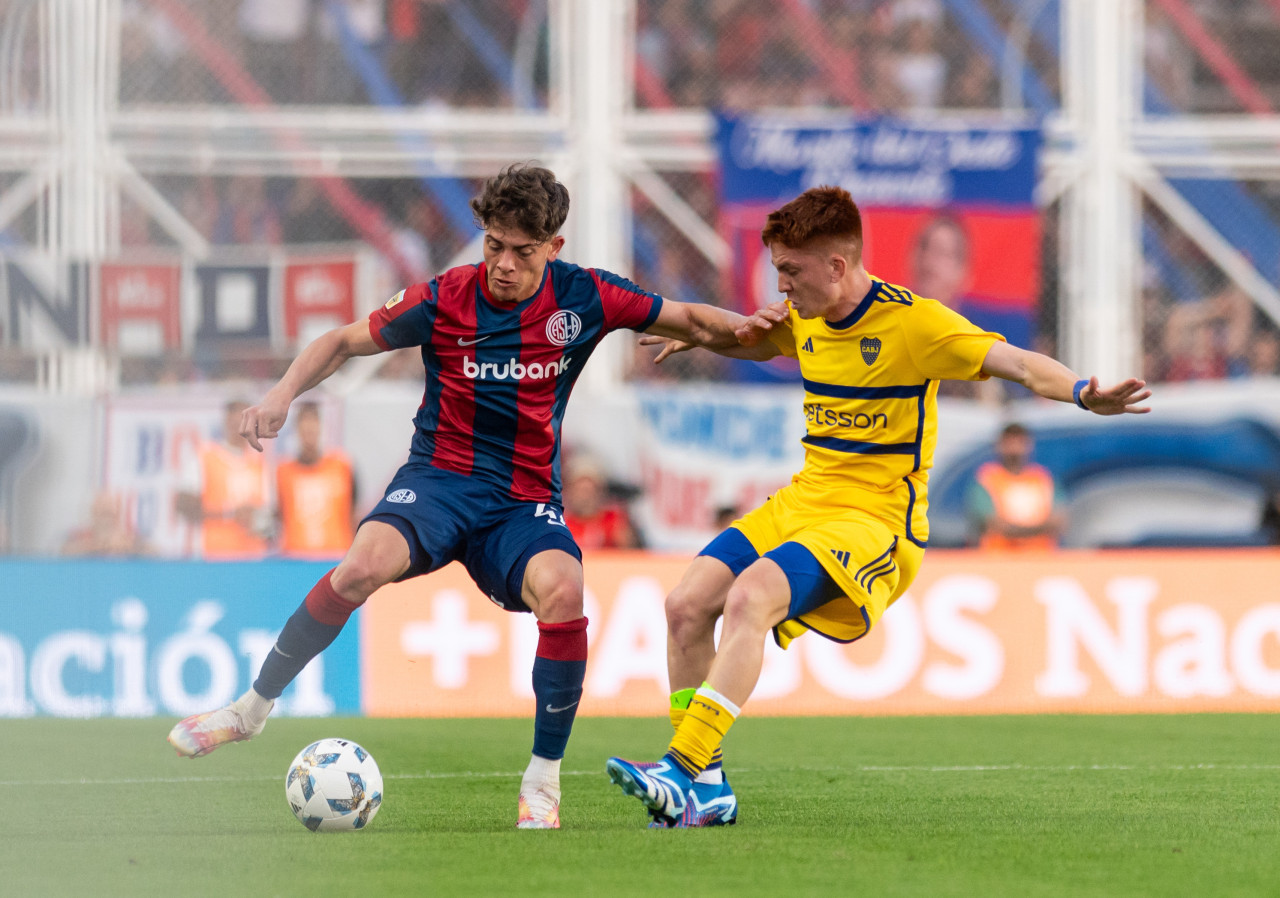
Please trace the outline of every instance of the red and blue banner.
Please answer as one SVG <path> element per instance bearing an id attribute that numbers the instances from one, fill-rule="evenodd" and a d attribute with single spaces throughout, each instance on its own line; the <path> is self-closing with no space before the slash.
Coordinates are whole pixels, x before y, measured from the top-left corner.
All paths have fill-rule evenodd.
<path id="1" fill-rule="evenodd" d="M 865 266 L 876 276 L 952 306 L 984 328 L 1000 332 L 1016 345 L 1029 346 L 1033 342 L 1040 282 L 1040 217 L 1034 201 L 1041 130 L 1024 125 L 919 124 L 886 118 L 818 117 L 781 114 L 721 115 L 718 120 L 718 147 L 721 166 L 721 231 L 734 250 L 728 292 L 739 311 L 748 312 L 777 299 L 776 276 L 759 235 L 768 213 L 812 186 L 837 185 L 849 190 L 863 212 Z"/>

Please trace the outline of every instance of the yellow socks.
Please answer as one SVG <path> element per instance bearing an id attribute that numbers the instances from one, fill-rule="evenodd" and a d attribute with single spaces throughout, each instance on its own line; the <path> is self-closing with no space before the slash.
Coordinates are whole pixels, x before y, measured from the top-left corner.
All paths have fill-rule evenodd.
<path id="1" fill-rule="evenodd" d="M 666 754 L 692 778 L 698 777 L 707 767 L 721 759 L 721 741 L 740 712 L 739 707 L 717 692 L 706 682 L 689 699 L 686 709 L 676 709 L 677 698 L 692 690 L 683 690 L 672 696 L 671 719 L 677 730 Z"/>
<path id="2" fill-rule="evenodd" d="M 683 721 L 690 702 L 696 694 L 697 689 L 691 687 L 671 693 L 670 700 L 669 717 L 674 731 L 678 731 Z M 722 766 L 723 758 L 722 750 L 718 745 L 709 764 L 697 777 L 697 781 L 701 783 L 720 784 L 723 780 Z"/>
<path id="3" fill-rule="evenodd" d="M 694 687 L 683 689 L 670 694 L 670 702 L 669 717 L 674 730 L 678 730 L 683 720 L 690 702 L 697 691 Z"/>

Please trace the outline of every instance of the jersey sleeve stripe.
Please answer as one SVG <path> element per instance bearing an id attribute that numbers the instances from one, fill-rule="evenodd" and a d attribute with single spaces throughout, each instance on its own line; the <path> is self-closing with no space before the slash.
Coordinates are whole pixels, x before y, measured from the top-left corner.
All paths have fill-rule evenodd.
<path id="1" fill-rule="evenodd" d="M 889 301 L 898 302 L 905 305 L 911 305 L 914 298 L 912 294 L 903 288 L 892 285 L 886 283 L 882 283 L 881 290 L 884 295 L 885 300 Z"/>
<path id="2" fill-rule="evenodd" d="M 368 320 L 369 333 L 371 337 L 381 350 L 386 351 L 393 349 L 383 336 L 379 328 L 371 316 Z"/>
<path id="3" fill-rule="evenodd" d="M 637 332 L 642 332 L 648 329 L 656 320 L 661 310 L 664 300 L 660 295 L 656 295 L 656 299 L 649 313 L 643 321 L 637 324 L 631 329 Z"/>
<path id="4" fill-rule="evenodd" d="M 928 384 L 875 387 L 865 387 L 826 383 L 804 379 L 803 384 L 806 391 L 815 395 L 851 399 L 898 399 L 923 398 Z"/>
<path id="5" fill-rule="evenodd" d="M 871 454 L 914 455 L 919 451 L 915 442 L 885 444 L 862 441 L 852 441 L 834 437 L 824 437 L 807 435 L 802 438 L 802 442 L 821 448 L 848 453 Z"/>

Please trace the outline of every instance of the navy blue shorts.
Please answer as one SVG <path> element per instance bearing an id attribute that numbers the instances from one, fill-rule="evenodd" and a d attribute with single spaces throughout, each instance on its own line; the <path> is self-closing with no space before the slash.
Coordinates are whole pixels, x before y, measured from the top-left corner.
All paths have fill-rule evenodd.
<path id="1" fill-rule="evenodd" d="M 805 545 L 788 541 L 764 554 L 779 565 L 787 577 L 791 592 L 787 619 L 795 619 L 845 594 Z M 725 563 L 736 577 L 761 557 L 744 534 L 731 526 L 718 535 L 699 554 L 715 558 Z"/>
<path id="2" fill-rule="evenodd" d="M 551 548 L 564 551 L 581 561 L 581 552 L 564 522 L 560 505 L 512 499 L 502 487 L 412 460 L 401 467 L 385 491 L 384 497 L 362 521 L 377 520 L 395 527 L 404 537 L 410 549 L 410 566 L 398 581 L 432 572 L 456 560 L 462 562 L 479 588 L 505 610 L 526 612 L 530 610 L 521 597 L 524 572 L 530 557 Z"/>

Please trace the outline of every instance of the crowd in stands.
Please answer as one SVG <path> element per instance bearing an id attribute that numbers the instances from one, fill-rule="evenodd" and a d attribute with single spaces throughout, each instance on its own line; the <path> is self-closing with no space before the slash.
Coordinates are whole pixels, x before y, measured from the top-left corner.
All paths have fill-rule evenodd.
<path id="1" fill-rule="evenodd" d="M 276 104 L 364 105 L 372 101 L 422 107 L 479 108 L 545 106 L 548 65 L 547 6 L 528 0 L 168 0 L 122 0 L 121 99 L 124 104 L 234 102 L 238 75 L 243 72 Z M 1050 94 L 1057 95 L 1059 3 L 1030 5 L 1012 0 L 971 0 L 973 16 L 963 17 L 945 0 L 636 0 L 637 104 L 646 107 L 760 108 L 777 106 L 852 107 L 864 112 L 989 108 L 1001 105 L 1001 62 L 984 50 L 973 21 L 987 21 L 1007 35 L 1027 27 L 1026 59 Z M 1161 3 L 1147 2 L 1144 41 L 1147 72 L 1164 102 L 1179 110 L 1239 112 L 1240 104 L 1197 59 L 1192 39 Z M 1190 0 L 1185 6 L 1267 96 L 1280 100 L 1280 65 L 1272 51 L 1280 24 L 1270 0 Z M 212 59 L 205 39 L 223 52 Z"/>
<path id="2" fill-rule="evenodd" d="M 733 110 L 796 106 L 854 108 L 864 112 L 914 112 L 944 108 L 967 109 L 999 106 L 996 74 L 991 62 L 962 31 L 950 26 L 943 0 L 804 0 L 779 4 L 768 0 L 657 0 L 639 4 L 637 99 L 645 106 L 699 106 Z"/>
<path id="3" fill-rule="evenodd" d="M 546 4 L 520 0 L 122 0 L 120 106 L 243 103 L 244 76 L 271 102 L 282 105 L 400 103 L 413 107 L 490 108 L 545 106 L 548 63 Z M 998 108 L 1005 101 L 1000 60 L 985 51 L 954 5 L 940 0 L 636 0 L 635 104 L 643 108 L 759 109 L 785 107 L 852 109 L 864 114 L 907 114 Z M 1165 268 L 1152 267 L 1144 278 L 1145 377 L 1162 382 L 1280 374 L 1280 330 L 1170 223 L 1156 221 L 1157 238 L 1177 266 L 1212 273 L 1191 291 L 1174 289 Z M 152 177 L 161 194 L 210 244 L 242 246 L 347 242 L 363 238 L 313 178 L 171 174 Z M 444 268 L 474 235 L 454 224 L 418 182 L 404 179 L 350 179 L 346 183 L 386 218 L 402 272 L 421 280 Z M 638 192 L 633 195 L 634 279 L 644 287 L 685 300 L 722 301 L 722 274 Z M 1146 3 L 1145 51 L 1148 81 L 1173 109 L 1193 110 L 1220 103 L 1221 82 L 1199 62 L 1186 32 L 1158 3 Z M 1189 6 L 1214 35 L 1229 41 L 1236 62 L 1280 106 L 1280 55 L 1254 52 L 1256 44 L 1280 33 L 1280 17 L 1266 0 L 1190 0 Z M 1057 102 L 1057 3 L 1048 3 L 1026 32 L 1026 61 Z M 690 353 L 654 370 L 647 352 L 637 355 L 635 377 L 718 378 L 727 370 L 721 359 Z M 126 195 L 121 204 L 121 240 L 126 249 L 174 243 L 150 215 Z M 1054 352 L 1057 241 L 1047 239 L 1042 260 L 1044 289 L 1034 348 Z M 709 224 L 717 222 L 716 182 L 708 173 L 664 174 L 672 188 Z M 1026 24 L 1027 5 L 1007 0 L 973 0 L 973 8 L 1008 36 Z M 149 361 L 143 376 L 180 380 L 200 374 L 188 359 Z M 391 356 L 383 366 L 384 376 L 420 373 Z M 1255 197 L 1280 222 L 1280 197 L 1263 191 Z"/>
<path id="4" fill-rule="evenodd" d="M 1280 377 L 1280 326 L 1263 312 L 1250 295 L 1228 277 L 1184 234 L 1151 208 L 1145 209 L 1145 221 L 1153 238 L 1166 250 L 1160 255 L 1164 269 L 1151 258 L 1142 272 L 1144 376 L 1156 382 L 1178 382 L 1256 377 Z M 1273 203 L 1273 217 L 1280 206 Z"/>
<path id="5" fill-rule="evenodd" d="M 121 101 L 129 104 L 220 103 L 239 100 L 245 74 L 272 104 L 366 105 L 373 96 L 383 103 L 409 106 L 490 107 L 497 105 L 545 105 L 545 12 L 523 0 L 468 0 L 467 4 L 429 0 L 123 0 Z M 507 60 L 527 60 L 526 71 L 515 73 L 515 79 L 528 86 L 528 96 L 513 88 Z M 205 48 L 206 38 L 221 49 L 210 55 Z"/>

